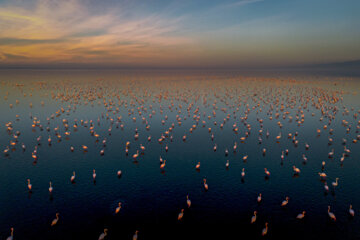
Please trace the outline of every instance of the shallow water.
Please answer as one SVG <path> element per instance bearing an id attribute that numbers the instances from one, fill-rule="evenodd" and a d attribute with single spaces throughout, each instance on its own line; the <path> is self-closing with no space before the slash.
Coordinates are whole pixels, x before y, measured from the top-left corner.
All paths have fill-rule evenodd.
<path id="1" fill-rule="evenodd" d="M 0 157 L 0 238 L 5 239 L 10 233 L 10 228 L 14 227 L 14 239 L 97 239 L 104 228 L 109 229 L 107 239 L 131 239 L 135 231 L 139 229 L 139 239 L 207 239 L 215 233 L 238 238 L 260 238 L 265 222 L 270 223 L 266 239 L 294 238 L 360 239 L 358 210 L 360 206 L 359 143 L 351 142 L 360 134 L 357 129 L 359 118 L 353 116 L 360 110 L 359 83 L 358 78 L 292 73 L 247 73 L 224 71 L 148 71 L 52 70 L 1 70 L 0 81 L 0 120 L 1 130 L 0 145 L 3 150 L 14 140 L 13 133 L 20 132 L 16 145 Z M 329 125 L 329 116 L 323 116 L 311 103 L 318 102 L 318 97 L 322 98 L 323 106 L 338 107 L 337 113 Z M 330 190 L 327 194 L 319 177 L 322 160 L 326 162 L 324 170 Z M 167 136 L 161 144 L 157 141 L 173 122 L 175 128 L 168 134 L 173 136 L 173 142 Z M 343 138 L 347 139 L 346 147 L 352 151 L 341 164 L 340 159 L 344 151 Z M 300 105 L 304 115 L 304 122 L 299 125 L 295 118 Z M 141 144 L 146 148 L 135 163 L 132 157 Z M 330 95 L 344 98 L 333 104 L 325 101 Z M 328 204 L 336 217 L 336 223 L 330 220 L 327 213 Z M 61 215 L 56 227 L 49 226 L 58 211 Z M 164 171 L 159 169 L 159 156 L 167 160 Z M 263 119 L 262 144 L 258 141 L 260 127 L 259 119 Z M 255 209 L 259 213 L 256 223 L 251 225 L 250 220 Z M 286 135 L 297 132 L 298 146 Z M 290 197 L 288 206 L 282 209 L 280 205 L 286 196 Z M 349 217 L 348 209 L 351 203 L 355 211 L 355 218 Z M 100 135 L 98 139 L 90 133 L 91 119 L 96 133 Z M 307 213 L 303 221 L 295 218 L 304 209 Z M 293 164 L 301 170 L 300 176 L 293 176 Z M 263 178 L 265 166 L 272 173 L 268 179 Z M 185 202 L 188 193 L 193 205 L 188 209 Z M 281 112 L 275 102 L 284 102 L 285 110 Z M 128 155 L 124 154 L 126 141 L 131 141 Z M 334 191 L 331 183 L 339 177 L 339 184 Z M 184 218 L 178 222 L 177 216 L 184 207 Z M 33 159 L 31 153 L 37 145 L 37 161 Z M 123 204 L 120 213 L 115 215 L 119 200 Z M 282 162 L 280 155 L 286 148 L 289 152 Z M 27 190 L 27 179 L 31 179 L 32 193 Z M 76 181 L 72 184 L 70 180 L 73 171 L 76 171 Z M 203 178 L 207 179 L 209 190 L 204 191 Z M 246 131 L 250 133 L 244 142 L 239 141 Z M 49 181 L 53 183 L 54 192 L 49 195 Z M 5 125 L 11 121 L 13 129 L 9 132 Z M 96 184 L 92 178 L 92 170 L 96 168 Z M 334 148 L 334 158 L 328 158 L 328 153 Z M 288 105 L 292 97 L 296 98 L 292 108 Z M 310 97 L 307 106 L 301 104 L 306 97 Z M 135 128 L 139 131 L 139 138 L 134 140 Z M 201 161 L 200 171 L 195 171 L 195 165 Z M 274 139 L 281 131 L 282 137 L 278 142 Z M 241 168 L 245 168 L 246 176 L 241 178 Z M 81 145 L 89 146 L 87 153 L 82 150 Z M 262 203 L 255 201 L 262 192 Z M 212 115 L 216 99 L 216 118 Z M 234 122 L 239 129 L 236 134 L 233 130 Z M 54 134 L 57 126 L 61 140 Z M 64 126 L 63 119 L 68 121 L 68 131 Z M 32 128 L 35 118 L 41 122 Z M 237 142 L 237 151 L 233 152 L 233 143 Z M 284 111 L 289 111 L 285 119 L 281 118 Z M 123 173 L 119 179 L 116 174 L 119 169 Z M 150 126 L 147 131 L 143 116 Z M 22 150 L 21 143 L 26 144 L 26 151 Z M 218 147 L 217 152 L 212 151 L 215 143 Z M 242 119 L 248 107 L 247 119 Z M 176 114 L 182 118 L 179 126 Z M 349 124 L 345 127 L 341 120 L 346 120 Z M 105 149 L 105 155 L 100 155 L 100 149 Z M 228 159 L 230 164 L 228 169 L 224 166 Z M 195 124 L 196 128 L 190 133 L 189 129 Z M 302 154 L 309 160 L 304 164 Z M 50 135 L 52 140 L 51 146 L 47 140 Z M 76 118 L 78 129 L 73 128 Z M 248 154 L 246 163 L 241 159 Z M 328 137 L 334 138 L 330 146 Z M 280 113 L 279 118 L 275 118 L 276 111 Z M 201 117 L 197 123 L 194 115 Z M 262 154 L 263 147 L 267 149 L 266 154 Z M 101 143 L 107 138 L 106 147 Z M 209 126 L 214 136 L 212 141 Z M 345 115 L 344 105 L 349 112 Z M 245 125 L 251 124 L 251 131 Z M 322 130 L 319 136 L 315 130 Z M 305 150 L 305 143 L 311 146 Z M 76 149 L 70 152 L 70 145 Z M 230 152 L 226 157 L 225 148 Z M 186 133 L 186 141 L 181 140 Z M 71 132 L 65 137 L 65 131 Z M 193 103 L 188 113 L 187 108 Z M 271 111 L 273 119 L 269 119 Z"/>

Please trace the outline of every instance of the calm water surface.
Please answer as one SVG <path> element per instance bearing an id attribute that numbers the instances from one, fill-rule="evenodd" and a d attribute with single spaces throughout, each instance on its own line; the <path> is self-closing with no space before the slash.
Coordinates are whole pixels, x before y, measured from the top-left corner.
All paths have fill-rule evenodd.
<path id="1" fill-rule="evenodd" d="M 208 239 L 214 234 L 223 234 L 222 239 L 307 239 L 360 239 L 360 233 L 360 147 L 353 140 L 359 138 L 360 83 L 358 78 L 305 74 L 216 72 L 148 71 L 48 70 L 1 70 L 0 75 L 0 123 L 1 127 L 0 144 L 2 152 L 9 146 L 8 154 L 0 153 L 0 239 L 6 239 L 10 234 L 10 228 L 14 227 L 14 239 L 98 239 L 104 228 L 109 229 L 107 239 L 131 239 L 135 231 L 139 230 L 139 239 Z M 326 193 L 318 172 L 326 172 L 330 191 Z M 140 147 L 141 143 L 145 148 L 135 163 L 132 157 Z M 341 164 L 340 160 L 345 147 L 352 151 Z M 336 217 L 336 223 L 330 220 L 327 211 L 328 204 Z M 49 226 L 58 211 L 60 215 L 56 227 Z M 255 209 L 259 213 L 255 224 L 249 223 Z M 266 222 L 270 223 L 266 237 L 260 236 Z M 284 208 L 279 206 L 286 196 L 290 197 L 288 206 Z M 167 161 L 163 171 L 159 167 L 159 156 Z M 305 209 L 307 215 L 300 221 L 295 217 Z M 293 165 L 302 170 L 298 177 L 293 175 Z M 355 218 L 349 216 L 349 204 L 355 209 Z M 287 135 L 296 133 L 297 146 Z M 192 200 L 191 208 L 186 207 L 186 194 Z M 178 221 L 176 216 L 185 208 L 183 220 Z M 119 201 L 123 204 L 120 213 L 114 214 Z M 339 177 L 339 184 L 334 191 L 331 183 Z M 271 177 L 265 180 L 264 167 L 271 172 Z M 31 179 L 32 193 L 27 190 L 27 179 Z M 207 179 L 209 190 L 204 191 L 203 178 Z M 72 184 L 69 177 L 76 171 L 76 181 Z M 130 141 L 129 154 L 125 154 L 126 141 Z M 49 194 L 49 180 L 53 183 L 53 194 Z M 334 158 L 328 158 L 328 153 L 334 148 Z M 97 172 L 96 183 L 92 177 L 93 168 Z M 36 146 L 37 161 L 31 157 Z M 195 171 L 195 165 L 201 161 L 200 171 Z M 262 193 L 262 203 L 257 202 L 258 193 Z M 281 162 L 281 153 L 290 150 Z M 241 169 L 245 168 L 245 179 L 241 178 Z M 303 114 L 304 122 L 298 125 L 297 115 L 301 121 Z M 117 170 L 122 170 L 122 177 L 117 177 Z M 89 147 L 87 152 L 82 151 L 82 145 Z M 282 136 L 279 141 L 274 140 L 280 132 Z M 138 139 L 134 138 L 136 127 L 139 135 Z M 326 162 L 325 169 L 321 169 L 322 160 Z M 230 164 L 229 169 L 224 166 L 228 159 Z M 5 127 L 11 121 L 12 130 Z M 18 130 L 19 135 L 16 142 L 14 135 Z M 249 133 L 244 142 L 239 139 Z M 304 164 L 303 153 L 309 159 Z M 174 122 L 173 130 L 165 135 Z M 166 135 L 162 143 L 157 140 Z M 264 147 L 267 151 L 265 155 L 261 154 Z M 236 141 L 237 151 L 232 150 Z M 305 142 L 311 146 L 305 150 Z M 330 122 L 329 115 L 336 117 Z M 329 136 L 334 141 L 329 145 Z M 98 140 L 91 131 L 99 135 Z M 53 143 L 48 144 L 49 135 Z M 348 140 L 344 146 L 342 138 Z M 242 160 L 248 154 L 247 162 Z M 234 131 L 234 123 L 239 131 Z M 186 133 L 186 141 L 181 140 Z M 21 143 L 27 146 L 22 150 Z M 216 143 L 217 151 L 212 150 Z M 106 147 L 102 142 L 106 138 Z"/>

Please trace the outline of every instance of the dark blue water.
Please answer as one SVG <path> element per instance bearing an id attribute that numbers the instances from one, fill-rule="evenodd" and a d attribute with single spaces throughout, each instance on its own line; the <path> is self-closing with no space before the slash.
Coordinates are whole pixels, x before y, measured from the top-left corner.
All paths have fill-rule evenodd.
<path id="1" fill-rule="evenodd" d="M 2 70 L 0 78 L 0 117 L 1 131 L 0 144 L 2 151 L 9 145 L 9 154 L 0 153 L 0 239 L 10 236 L 10 228 L 14 226 L 14 239 L 97 239 L 105 227 L 109 230 L 106 239 L 131 239 L 137 229 L 139 239 L 207 239 L 214 234 L 222 234 L 221 239 L 260 238 L 265 222 L 269 223 L 267 239 L 294 238 L 360 239 L 358 210 L 360 206 L 359 143 L 352 142 L 359 134 L 359 115 L 360 104 L 358 79 L 297 74 L 244 74 L 236 72 L 125 71 L 69 70 L 36 71 L 28 70 Z M 330 191 L 326 193 L 318 174 L 321 170 L 326 173 Z M 346 147 L 352 151 L 341 164 L 340 159 L 344 151 L 343 137 L 347 140 Z M 161 144 L 157 141 L 174 123 L 174 128 Z M 141 143 L 145 148 L 135 163 L 132 156 L 139 149 Z M 327 211 L 328 204 L 336 217 L 336 222 L 330 221 Z M 296 146 L 287 134 L 296 132 L 298 142 Z M 255 224 L 249 223 L 255 209 L 259 213 Z M 280 205 L 287 195 L 290 199 L 288 206 L 283 209 Z M 166 167 L 160 170 L 159 156 L 166 160 Z M 53 228 L 49 225 L 59 212 L 59 221 Z M 293 176 L 293 164 L 301 170 L 299 176 Z M 355 217 L 350 217 L 348 211 L 351 203 L 355 211 Z M 299 221 L 295 216 L 305 210 L 307 215 Z M 304 122 L 299 125 L 295 117 L 304 114 Z M 191 208 L 186 207 L 186 194 L 192 200 Z M 114 214 L 119 201 L 123 204 L 120 213 Z M 184 209 L 184 218 L 179 222 L 176 216 Z M 27 190 L 27 179 L 31 179 L 32 193 Z M 268 168 L 272 175 L 265 179 L 264 168 Z M 209 190 L 204 191 L 203 178 L 207 179 Z M 32 152 L 37 146 L 37 160 L 32 159 Z M 125 154 L 126 141 L 130 141 L 129 154 Z M 338 177 L 339 185 L 334 189 L 331 184 Z M 49 180 L 53 183 L 53 194 L 49 194 Z M 70 181 L 73 170 L 76 174 L 75 184 Z M 290 150 L 281 162 L 281 152 Z M 328 153 L 334 148 L 334 158 L 328 158 Z M 97 172 L 96 183 L 92 177 L 93 168 Z M 195 165 L 201 161 L 200 171 L 195 171 Z M 262 203 L 257 202 L 258 193 L 262 193 Z M 241 178 L 241 169 L 245 168 L 245 179 Z M 138 139 L 133 138 L 137 127 L 139 135 Z M 5 124 L 10 122 L 13 129 L 8 130 Z M 282 136 L 278 143 L 275 139 L 280 132 Z M 87 153 L 82 150 L 82 145 L 89 147 Z M 122 170 L 122 177 L 117 177 L 117 170 Z M 338 98 L 337 102 L 330 102 L 332 96 Z M 237 133 L 232 130 L 235 122 L 238 129 Z M 18 130 L 20 134 L 16 142 L 14 136 Z M 91 126 L 98 137 L 90 134 Z M 307 156 L 307 163 L 303 162 L 302 154 Z M 321 169 L 322 160 L 326 162 L 325 169 Z M 224 166 L 228 159 L 230 164 L 229 169 Z M 249 133 L 244 142 L 239 139 Z M 26 151 L 21 148 L 22 142 L 26 145 Z M 181 125 L 178 124 L 177 114 L 181 119 Z M 335 117 L 330 123 L 329 114 Z M 262 128 L 258 119 L 264 120 Z M 237 151 L 232 151 L 236 141 Z M 311 146 L 305 150 L 305 142 Z M 63 119 L 69 124 L 66 129 Z M 329 146 L 329 137 L 334 140 Z M 212 150 L 217 143 L 217 152 Z M 53 143 L 48 144 L 49 135 Z M 242 160 L 248 154 L 247 162 Z M 186 141 L 181 140 L 186 133 Z M 11 147 L 10 141 L 17 143 Z M 74 129 L 75 119 L 78 127 Z M 267 150 L 263 156 L 262 148 Z M 106 138 L 106 147 L 102 142 Z M 39 121 L 33 128 L 34 121 Z"/>

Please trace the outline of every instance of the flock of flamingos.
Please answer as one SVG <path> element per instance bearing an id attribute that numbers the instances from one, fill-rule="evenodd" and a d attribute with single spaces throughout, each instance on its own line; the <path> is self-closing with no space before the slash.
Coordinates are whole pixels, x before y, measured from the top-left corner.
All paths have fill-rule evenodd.
<path id="1" fill-rule="evenodd" d="M 54 109 L 45 120 L 30 114 L 32 121 L 31 129 L 45 130 L 49 138 L 37 137 L 35 146 L 29 146 L 21 141 L 21 132 L 16 129 L 12 121 L 4 123 L 10 138 L 8 145 L 2 150 L 4 155 L 12 155 L 12 148 L 21 148 L 25 151 L 31 150 L 34 163 L 38 160 L 38 151 L 42 144 L 61 144 L 63 138 L 68 138 L 77 133 L 77 128 L 86 128 L 94 139 L 104 146 L 99 152 L 100 156 L 106 154 L 107 137 L 113 130 L 126 128 L 129 121 L 144 125 L 147 130 L 151 128 L 149 121 L 156 116 L 161 119 L 156 124 L 163 125 L 170 120 L 168 115 L 176 115 L 176 121 L 171 122 L 171 126 L 156 136 L 147 136 L 147 141 L 157 141 L 167 152 L 173 141 L 186 141 L 195 134 L 197 128 L 205 128 L 214 144 L 210 151 L 218 151 L 214 129 L 222 129 L 226 125 L 230 125 L 238 140 L 224 151 L 226 157 L 230 151 L 239 152 L 241 143 L 246 142 L 251 133 L 257 135 L 260 144 L 265 138 L 279 141 L 286 139 L 298 147 L 311 148 L 309 144 L 298 139 L 300 132 L 283 132 L 282 127 L 286 121 L 301 127 L 307 118 L 321 115 L 319 121 L 323 122 L 323 128 L 313 129 L 316 135 L 327 134 L 329 146 L 334 141 L 332 125 L 335 119 L 345 115 L 353 114 L 353 122 L 341 121 L 345 134 L 353 130 L 358 133 L 360 129 L 359 110 L 349 109 L 342 104 L 343 98 L 341 90 L 327 89 L 315 86 L 307 86 L 305 82 L 289 79 L 282 80 L 259 78 L 255 80 L 260 84 L 253 84 L 254 78 L 243 78 L 227 82 L 215 81 L 206 81 L 207 88 L 200 87 L 202 82 L 171 81 L 167 83 L 160 81 L 153 84 L 131 81 L 127 85 L 119 86 L 115 82 L 100 79 L 85 83 L 68 82 L 52 84 L 44 82 L 38 82 L 29 88 L 26 84 L 13 84 L 12 88 L 28 97 L 37 91 L 41 91 L 62 105 L 59 109 Z M 135 128 L 133 136 L 128 136 L 123 151 L 135 162 L 140 161 L 143 154 L 152 149 L 145 149 L 144 143 L 138 143 L 139 134 L 147 134 Z M 70 114 L 82 105 L 97 105 L 103 106 L 105 111 L 98 119 L 72 119 Z M 326 171 L 327 158 L 324 159 L 316 172 L 324 185 L 324 192 L 332 191 L 341 183 L 341 179 L 331 176 L 335 181 L 327 182 L 328 178 Z M 351 147 L 356 148 L 356 144 L 360 137 L 359 133 L 354 139 L 342 138 L 343 151 L 339 160 L 342 164 L 351 153 Z M 191 128 L 184 132 L 181 139 L 174 139 L 173 132 L 185 121 L 192 121 Z M 188 194 L 184 199 L 185 208 L 180 210 L 176 217 L 179 222 L 186 216 L 186 208 L 192 208 L 192 202 Z M 274 136 L 262 126 L 265 121 L 277 122 L 278 135 Z M 106 118 L 111 123 L 107 132 L 97 132 L 97 125 Z M 257 122 L 248 122 L 249 113 L 266 113 L 266 118 L 257 118 Z M 49 225 L 54 227 L 62 222 L 61 213 L 56 213 L 53 220 L 49 219 Z M 87 151 L 89 147 L 80 143 L 70 147 L 69 151 Z M 327 213 L 330 221 L 337 221 L 336 212 L 332 212 L 332 207 L 327 205 Z M 268 222 L 262 222 L 263 228 L 259 235 L 266 236 L 271 229 Z M 161 156 L 155 161 L 159 161 L 159 168 L 165 171 L 167 161 L 165 156 Z M 32 185 L 31 179 L 23 179 L 25 187 L 31 192 L 37 187 Z M 286 208 L 291 202 L 291 196 L 279 201 L 279 206 Z M 55 119 L 62 119 L 62 125 L 52 129 L 48 126 Z M 249 224 L 257 224 L 258 211 L 254 211 L 253 216 L 249 216 Z M 211 191 L 211 184 L 203 177 L 203 191 Z M 272 176 L 271 169 L 264 168 L 264 177 L 270 181 Z M 201 158 L 194 162 L 193 169 L 199 171 L 202 165 Z M 295 218 L 300 220 L 306 218 L 306 210 L 302 210 Z M 121 214 L 122 203 L 118 201 L 118 206 L 113 210 L 116 215 Z M 283 149 L 280 158 L 282 162 L 289 153 L 289 149 Z M 50 195 L 57 189 L 50 180 L 48 190 Z M 108 235 L 108 228 L 104 230 L 97 239 L 106 239 Z M 301 175 L 301 169 L 294 165 L 292 169 L 294 175 Z M 239 174 L 239 178 L 246 179 L 246 168 L 244 167 Z M 10 109 L 16 109 L 20 100 L 8 104 Z M 348 213 L 351 217 L 355 216 L 355 210 L 349 204 Z M 74 171 L 67 181 L 76 182 L 76 172 Z M 133 240 L 136 240 L 141 233 L 141 229 L 134 231 Z M 239 158 L 245 162 L 252 159 L 250 154 Z M 260 204 L 264 199 L 260 192 L 255 200 Z M 334 150 L 328 152 L 328 159 L 335 159 Z M 114 175 L 120 177 L 123 172 L 119 169 L 114 169 Z M 10 228 L 9 240 L 13 240 L 14 228 Z M 254 124 L 259 124 L 260 130 L 256 132 L 252 129 Z M 226 117 L 220 120 L 217 116 L 219 112 L 224 113 Z M 95 182 L 97 177 L 96 169 L 93 169 L 92 176 Z M 262 154 L 266 155 L 271 149 L 262 148 Z M 228 159 L 224 164 L 224 168 L 231 167 Z M 304 164 L 308 161 L 307 156 L 302 153 Z M 5 98 L 6 102 L 12 93 L 7 92 Z M 34 106 L 30 101 L 29 106 L 29 113 Z M 14 121 L 19 120 L 21 116 L 15 115 Z M 47 105 L 46 100 L 40 105 Z M 311 105 L 314 112 L 309 111 Z"/>

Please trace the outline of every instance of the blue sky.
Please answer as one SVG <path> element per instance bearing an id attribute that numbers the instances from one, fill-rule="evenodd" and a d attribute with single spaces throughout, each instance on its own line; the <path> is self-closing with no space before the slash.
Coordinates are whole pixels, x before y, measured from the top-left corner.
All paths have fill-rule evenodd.
<path id="1" fill-rule="evenodd" d="M 279 67 L 354 60 L 360 59 L 360 0 L 301 0 L 285 1 L 279 0 L 197 1 L 131 0 L 126 1 L 104 0 L 100 1 L 86 0 L 41 0 L 13 1 L 0 0 L 0 64 L 56 64 L 69 63 L 140 67 Z"/>

